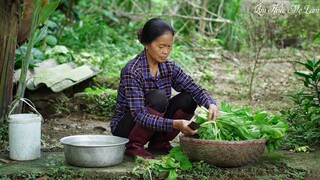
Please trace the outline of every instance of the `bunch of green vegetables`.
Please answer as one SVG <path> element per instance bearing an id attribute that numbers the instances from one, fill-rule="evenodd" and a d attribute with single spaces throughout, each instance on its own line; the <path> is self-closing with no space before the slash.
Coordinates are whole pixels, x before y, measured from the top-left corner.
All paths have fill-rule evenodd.
<path id="1" fill-rule="evenodd" d="M 264 112 L 251 113 L 249 108 L 239 108 L 237 109 L 228 104 L 223 102 L 220 109 L 221 114 L 218 116 L 217 121 L 207 121 L 208 113 L 209 113 L 207 109 L 201 108 L 195 117 L 196 118 L 195 122 L 201 126 L 197 131 L 200 139 L 219 140 L 236 141 L 244 140 L 265 139 L 267 140 L 267 147 L 269 151 L 271 151 L 280 147 L 281 140 L 284 136 L 288 126 L 284 120 L 279 116 L 271 116 Z"/>
<path id="2" fill-rule="evenodd" d="M 168 180 L 173 180 L 177 179 L 178 175 L 178 170 L 187 170 L 192 168 L 192 165 L 188 158 L 182 151 L 180 146 L 175 146 L 170 150 L 169 154 L 156 159 L 147 159 L 137 156 L 136 161 L 139 165 L 134 168 L 132 173 L 140 178 L 147 179 L 154 179 L 151 177 L 155 176 L 159 176 L 161 172 L 169 173 L 168 174 L 166 178 Z"/>

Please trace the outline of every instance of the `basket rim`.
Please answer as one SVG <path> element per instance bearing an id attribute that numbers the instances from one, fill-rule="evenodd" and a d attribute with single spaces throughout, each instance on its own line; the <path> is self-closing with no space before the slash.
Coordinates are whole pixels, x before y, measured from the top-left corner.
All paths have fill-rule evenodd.
<path id="1" fill-rule="evenodd" d="M 203 139 L 199 139 L 195 137 L 182 135 L 180 137 L 180 142 L 182 141 L 190 143 L 201 144 L 206 144 L 223 145 L 237 145 L 241 146 L 262 144 L 266 144 L 267 140 L 265 139 L 260 139 L 246 140 L 236 141 L 218 140 L 213 140 Z"/>

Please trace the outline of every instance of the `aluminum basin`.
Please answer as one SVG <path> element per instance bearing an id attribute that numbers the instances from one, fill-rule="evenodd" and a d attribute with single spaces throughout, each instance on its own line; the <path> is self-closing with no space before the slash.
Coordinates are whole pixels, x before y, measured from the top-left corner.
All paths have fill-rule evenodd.
<path id="1" fill-rule="evenodd" d="M 120 137 L 109 135 L 76 135 L 74 136 L 70 136 L 60 139 L 60 141 L 64 146 L 64 153 L 67 164 L 75 166 L 84 167 L 104 167 L 118 164 L 122 162 L 123 160 L 125 145 L 128 141 L 128 139 Z"/>

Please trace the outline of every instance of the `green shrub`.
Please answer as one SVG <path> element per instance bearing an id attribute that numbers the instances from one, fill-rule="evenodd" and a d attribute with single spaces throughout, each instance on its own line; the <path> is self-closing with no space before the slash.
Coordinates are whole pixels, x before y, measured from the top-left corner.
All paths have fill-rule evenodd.
<path id="1" fill-rule="evenodd" d="M 296 94 L 289 96 L 295 105 L 295 106 L 288 110 L 280 111 L 285 116 L 287 120 L 290 124 L 289 136 L 287 140 L 290 145 L 302 145 L 306 144 L 312 146 L 320 145 L 320 104 L 319 100 L 320 96 L 320 90 L 319 86 L 320 78 L 320 60 L 311 59 L 304 62 L 297 62 L 305 67 L 305 71 L 301 71 L 295 72 L 295 75 L 299 76 L 300 80 L 303 84 L 304 88 L 299 90 Z"/>
<path id="2" fill-rule="evenodd" d="M 81 108 L 84 112 L 95 115 L 100 116 L 108 117 L 112 116 L 113 112 L 113 109 L 116 102 L 117 91 L 112 89 L 100 88 L 87 88 L 86 87 L 84 96 L 79 96 L 81 103 Z"/>
<path id="3" fill-rule="evenodd" d="M 9 135 L 8 134 L 8 125 L 4 124 L 0 124 L 1 125 L 0 128 L 0 149 L 5 149 L 8 144 Z"/>

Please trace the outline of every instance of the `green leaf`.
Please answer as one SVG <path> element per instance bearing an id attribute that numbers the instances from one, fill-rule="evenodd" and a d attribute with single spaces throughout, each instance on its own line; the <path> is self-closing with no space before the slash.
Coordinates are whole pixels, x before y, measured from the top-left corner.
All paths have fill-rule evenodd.
<path id="1" fill-rule="evenodd" d="M 174 147 L 170 150 L 169 155 L 171 157 L 180 163 L 180 169 L 185 170 L 190 169 L 192 168 L 192 164 L 189 160 L 188 158 L 183 152 L 180 146 L 176 146 Z"/>
<path id="2" fill-rule="evenodd" d="M 315 41 L 319 39 L 320 39 L 320 32 L 314 37 L 313 41 Z"/>
<path id="3" fill-rule="evenodd" d="M 176 173 L 176 169 L 173 169 L 169 171 L 169 174 L 167 178 L 165 179 L 170 180 L 176 180 L 178 176 L 177 171 Z"/>
<path id="4" fill-rule="evenodd" d="M 271 151 L 275 150 L 274 145 L 270 143 L 267 143 L 267 148 L 269 152 L 273 152 Z"/>
<path id="5" fill-rule="evenodd" d="M 308 74 L 300 71 L 301 72 L 295 72 L 293 73 L 299 76 L 303 77 L 307 79 L 308 78 L 310 78 L 309 72 Z"/>
<path id="6" fill-rule="evenodd" d="M 221 102 L 221 111 L 228 112 L 232 112 L 232 107 L 228 104 L 225 102 Z"/>
<path id="7" fill-rule="evenodd" d="M 66 46 L 59 45 L 54 46 L 52 49 L 47 49 L 46 54 L 62 54 L 66 55 L 71 52 L 69 50 Z"/>
<path id="8" fill-rule="evenodd" d="M 307 65 L 311 66 L 313 69 L 314 65 L 314 59 L 310 60 L 307 60 Z"/>
<path id="9" fill-rule="evenodd" d="M 251 117 L 256 121 L 257 121 L 261 123 L 263 123 L 263 122 L 266 118 L 268 115 L 266 112 L 261 112 Z"/>
<path id="10" fill-rule="evenodd" d="M 39 19 L 37 25 L 41 24 L 46 21 L 49 17 L 55 10 L 58 7 L 60 0 L 55 0 L 57 1 L 53 1 L 47 4 L 41 9 Z"/>
<path id="11" fill-rule="evenodd" d="M 312 80 L 314 81 L 318 80 L 315 78 L 318 78 L 316 77 L 320 75 L 320 66 L 317 68 L 316 68 L 312 75 Z M 319 62 L 320 62 L 320 61 L 319 60 Z"/>
<path id="12" fill-rule="evenodd" d="M 310 120 L 315 121 L 320 121 L 320 115 L 318 115 L 314 117 Z"/>
<path id="13" fill-rule="evenodd" d="M 42 27 L 41 29 L 37 29 L 35 32 L 33 40 L 33 45 L 34 45 L 39 42 L 43 40 L 46 36 L 47 32 L 47 26 Z"/>
<path id="14" fill-rule="evenodd" d="M 103 15 L 115 22 L 118 23 L 119 23 L 119 21 L 117 17 L 111 12 L 106 10 L 102 10 Z"/>
<path id="15" fill-rule="evenodd" d="M 169 169 L 178 167 L 178 164 L 174 162 L 174 159 L 172 158 L 166 158 L 165 160 L 165 164 L 164 168 L 168 168 Z"/>
<path id="16" fill-rule="evenodd" d="M 180 146 L 176 146 L 172 148 L 169 153 L 171 155 L 179 154 L 182 150 Z"/>
<path id="17" fill-rule="evenodd" d="M 312 61 L 310 60 L 306 61 L 309 63 L 307 64 L 305 64 L 305 66 L 308 70 L 313 71 L 314 70 L 313 65 L 314 65 Z M 312 64 L 309 64 L 310 63 Z"/>
<path id="18" fill-rule="evenodd" d="M 250 133 L 251 137 L 253 137 L 253 139 L 259 139 L 261 136 L 260 130 L 258 129 L 256 130 L 251 130 Z"/>
<path id="19" fill-rule="evenodd" d="M 286 129 L 280 128 L 276 128 L 268 126 L 264 126 L 261 128 L 261 132 L 263 132 L 269 135 L 273 138 L 282 138 L 284 135 L 284 130 Z"/>
<path id="20" fill-rule="evenodd" d="M 51 46 L 55 46 L 57 43 L 57 38 L 56 37 L 52 35 L 48 35 L 45 39 L 47 44 L 49 44 Z"/>
<path id="21" fill-rule="evenodd" d="M 320 65 L 320 59 L 316 61 L 314 67 L 318 67 L 316 66 Z"/>
<path id="22" fill-rule="evenodd" d="M 285 110 L 281 110 L 279 111 L 282 115 L 286 115 L 287 113 L 287 111 Z"/>
<path id="23" fill-rule="evenodd" d="M 197 124 L 201 124 L 207 121 L 207 118 L 205 118 L 199 115 L 196 115 L 195 120 L 195 121 Z"/>
<path id="24" fill-rule="evenodd" d="M 49 20 L 48 19 L 47 24 L 48 28 L 51 29 L 58 29 L 59 27 L 57 23 L 53 21 Z"/>
<path id="25" fill-rule="evenodd" d="M 294 61 L 294 62 L 302 65 L 305 66 L 306 63 L 298 61 Z"/>

